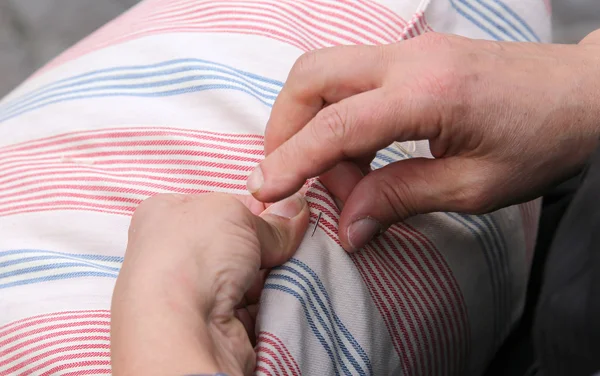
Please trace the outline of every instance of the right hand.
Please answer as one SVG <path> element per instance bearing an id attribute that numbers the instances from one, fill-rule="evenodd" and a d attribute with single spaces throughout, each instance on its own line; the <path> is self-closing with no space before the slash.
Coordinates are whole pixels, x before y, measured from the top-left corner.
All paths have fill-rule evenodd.
<path id="1" fill-rule="evenodd" d="M 412 40 L 384 46 L 344 46 L 310 52 L 298 60 L 275 104 L 266 131 L 266 158 L 249 178 L 248 188 L 259 201 L 272 202 L 296 192 L 307 178 L 318 176 L 343 206 L 339 228 L 340 241 L 346 250 L 355 251 L 388 226 L 415 214 L 439 211 L 482 213 L 539 196 L 548 187 L 574 174 L 596 146 L 600 126 L 600 35 L 591 35 L 579 45 L 551 45 L 473 40 L 455 36 L 430 33 Z M 375 153 L 393 142 L 428 139 L 434 159 L 415 158 L 394 163 L 370 173 L 368 165 Z"/>

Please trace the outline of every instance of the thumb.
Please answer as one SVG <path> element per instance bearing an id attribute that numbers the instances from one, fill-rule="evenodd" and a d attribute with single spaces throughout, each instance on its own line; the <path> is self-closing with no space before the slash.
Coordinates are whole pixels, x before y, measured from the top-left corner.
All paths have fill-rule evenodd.
<path id="1" fill-rule="evenodd" d="M 416 158 L 395 162 L 369 174 L 357 184 L 344 205 L 339 224 L 339 236 L 343 246 L 349 252 L 357 251 L 364 246 L 374 237 L 392 225 L 414 215 L 436 211 L 469 211 L 471 204 L 468 200 L 477 184 L 472 177 L 478 175 L 473 173 L 473 161 L 458 157 L 452 157 L 441 159 Z"/>
<path id="2" fill-rule="evenodd" d="M 261 247 L 261 268 L 269 268 L 282 264 L 293 256 L 303 238 L 309 223 L 309 207 L 304 197 L 301 194 L 297 193 L 289 197 L 270 206 L 256 218 L 257 224 L 257 234 Z"/>

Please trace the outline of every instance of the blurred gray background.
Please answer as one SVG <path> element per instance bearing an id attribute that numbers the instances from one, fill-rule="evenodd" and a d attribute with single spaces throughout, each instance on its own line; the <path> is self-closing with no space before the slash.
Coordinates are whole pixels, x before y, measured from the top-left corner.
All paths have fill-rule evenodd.
<path id="1" fill-rule="evenodd" d="M 0 0 L 0 98 L 18 84 L 36 69 L 65 49 L 139 1 L 137 0 Z M 553 0 L 554 28 L 555 41 L 563 43 L 576 43 L 589 32 L 600 27 L 600 0 Z"/>

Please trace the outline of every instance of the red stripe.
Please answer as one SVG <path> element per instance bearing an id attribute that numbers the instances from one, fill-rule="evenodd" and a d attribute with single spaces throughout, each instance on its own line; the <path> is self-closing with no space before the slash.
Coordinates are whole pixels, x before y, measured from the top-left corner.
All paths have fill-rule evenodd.
<path id="1" fill-rule="evenodd" d="M 230 146 L 186 140 L 167 138 L 159 140 L 135 140 L 113 141 L 106 141 L 98 139 L 96 142 L 87 144 L 77 144 L 65 146 L 60 148 L 42 151 L 44 155 L 58 154 L 96 148 L 113 148 L 148 147 L 181 147 L 208 148 L 259 156 L 264 156 L 264 150 L 260 149 L 237 148 L 233 142 Z M 8 158 L 12 159 L 29 157 L 39 155 L 40 152 L 33 151 L 31 152 L 11 153 L 2 158 Z"/>
<path id="2" fill-rule="evenodd" d="M 106 368 L 101 368 L 91 369 L 81 370 L 69 372 L 61 373 L 61 376 L 74 376 L 95 375 L 102 374 L 111 375 L 112 371 L 110 367 Z"/>
<path id="3" fill-rule="evenodd" d="M 363 11 L 367 17 L 371 18 L 378 23 L 387 27 L 394 32 L 390 36 L 393 38 L 401 34 L 402 31 L 406 25 L 406 21 L 393 11 L 382 4 L 376 1 L 362 0 L 358 0 L 358 2 L 366 7 Z"/>
<path id="4" fill-rule="evenodd" d="M 109 354 L 110 350 L 110 345 L 92 344 L 85 344 L 82 343 L 78 344 L 60 347 L 42 353 L 30 358 L 26 359 L 19 363 L 6 370 L 7 374 L 10 374 L 28 365 L 51 356 L 65 352 L 69 351 L 78 350 L 96 350 L 96 352 L 100 350 L 105 350 L 105 354 Z M 49 361 L 41 364 L 50 364 L 53 362 Z M 79 357 L 79 354 L 74 354 L 75 358 Z M 38 369 L 44 366 L 38 365 Z"/>
<path id="5" fill-rule="evenodd" d="M 52 205 L 28 205 L 15 209 L 12 211 L 7 211 L 1 212 L 1 215 L 6 216 L 11 215 L 31 213 L 39 213 L 53 211 L 82 211 L 98 213 L 120 215 L 124 215 L 129 216 L 133 214 L 134 208 L 130 208 L 126 210 L 112 209 L 102 209 L 100 208 L 82 205 L 75 205 L 79 203 L 71 203 L 70 205 L 64 204 L 54 206 Z"/>
<path id="6" fill-rule="evenodd" d="M 11 327 L 16 327 L 32 320 L 36 322 L 41 319 L 45 318 L 45 320 L 53 320 L 57 318 L 74 314 L 81 313 L 81 316 L 86 316 L 92 314 L 105 313 L 109 318 L 111 313 L 107 310 L 86 310 L 84 311 L 66 311 L 58 312 L 47 314 L 43 314 L 29 317 L 15 321 L 4 325 L 0 327 L 0 337 L 12 331 Z"/>
<path id="7" fill-rule="evenodd" d="M 235 13 L 238 17 L 231 17 L 229 10 L 219 10 L 211 12 L 205 12 L 211 9 L 223 9 L 223 7 L 232 7 L 225 5 L 216 5 L 212 4 L 204 7 L 196 8 L 188 12 L 175 16 L 153 17 L 150 21 L 155 22 L 163 21 L 167 23 L 181 25 L 187 21 L 198 22 L 203 18 L 207 18 L 211 16 L 221 16 L 223 17 L 204 21 L 207 23 L 229 22 L 252 21 L 264 25 L 270 25 L 278 28 L 287 31 L 289 35 L 294 35 L 299 44 L 302 43 L 310 49 L 322 47 L 326 44 L 332 45 L 337 44 L 334 40 L 327 38 L 328 35 L 334 36 L 352 41 L 353 39 L 335 32 L 311 21 L 310 16 L 314 20 L 319 20 L 317 13 L 310 13 L 294 4 L 289 5 L 301 14 L 293 13 L 286 8 L 274 3 L 275 4 L 268 4 L 273 7 L 265 7 L 258 4 L 254 6 L 237 6 Z M 322 19 L 328 26 L 340 27 L 340 24 Z M 324 34 L 317 34 L 306 26 L 313 28 Z M 282 22 L 284 24 L 268 21 L 268 18 Z M 294 22 L 292 16 L 301 21 L 300 23 Z M 325 12 L 318 10 L 322 14 L 331 15 L 331 13 Z M 258 18 L 244 17 L 238 16 L 258 16 Z M 181 17 L 188 14 L 194 15 L 190 17 Z M 220 27 L 229 27 L 229 25 L 224 25 Z M 299 34 L 300 31 L 304 32 L 303 35 Z M 309 17 L 301 17 L 303 14 Z M 258 12 L 252 10 L 264 11 Z"/>
<path id="8" fill-rule="evenodd" d="M 436 284 L 449 301 L 451 311 L 453 320 L 450 321 L 451 328 L 457 335 L 457 341 L 463 348 L 463 352 L 459 351 L 457 346 L 449 345 L 456 352 L 454 356 L 458 357 L 455 371 L 461 374 L 464 370 L 466 360 L 469 356 L 470 332 L 470 328 L 465 306 L 464 298 L 456 280 L 450 268 L 431 240 L 413 227 L 405 223 L 401 226 L 394 226 L 392 232 L 397 231 L 401 234 L 406 232 L 416 237 L 425 248 L 415 247 L 422 255 L 421 259 L 425 262 L 427 267 L 435 279 Z M 426 255 L 430 255 L 434 260 L 437 270 L 432 267 Z M 439 290 L 433 289 L 436 296 L 441 299 Z M 449 286 L 450 292 L 447 290 L 446 284 Z M 429 283 L 431 283 L 429 277 L 427 277 Z M 458 325 L 454 329 L 454 323 Z"/>
<path id="9" fill-rule="evenodd" d="M 261 372 L 266 375 L 272 375 L 269 370 L 259 365 L 257 365 L 255 371 L 256 372 Z"/>
<path id="10" fill-rule="evenodd" d="M 255 166 L 244 166 L 236 165 L 220 162 L 197 160 L 180 160 L 176 159 L 144 160 L 118 159 L 108 159 L 92 166 L 100 166 L 120 164 L 132 164 L 134 167 L 123 167 L 123 169 L 127 169 L 131 171 L 133 168 L 137 169 L 136 165 L 151 165 L 155 164 L 164 165 L 174 165 L 178 167 L 190 165 L 198 167 L 207 167 L 233 170 L 237 170 L 241 172 L 249 172 L 254 169 Z M 31 166 L 31 163 L 24 162 L 11 166 L 11 169 L 15 169 L 23 167 L 27 167 Z M 39 165 L 44 166 L 52 167 L 57 164 L 47 160 L 46 162 Z M 31 169 L 24 169 L 11 172 L 14 173 L 28 171 Z M 169 171 L 169 169 L 164 170 L 159 168 L 155 171 Z M 198 171 L 195 173 L 199 173 L 202 171 Z M 144 171 L 142 169 L 138 171 Z"/>
<path id="11" fill-rule="evenodd" d="M 435 273 L 425 261 L 425 268 L 423 268 L 423 261 L 419 260 L 415 257 L 414 253 L 419 247 L 415 243 L 404 237 L 396 236 L 393 233 L 389 232 L 380 237 L 381 241 L 385 241 L 389 248 L 395 250 L 394 254 L 402 264 L 400 265 L 392 255 L 388 256 L 388 262 L 391 266 L 391 271 L 399 272 L 406 283 L 410 284 L 417 293 L 418 297 L 417 302 L 423 302 L 424 308 L 419 304 L 423 313 L 422 317 L 426 322 L 424 326 L 426 331 L 428 332 L 428 337 L 432 339 L 431 345 L 432 349 L 427 350 L 427 354 L 433 354 L 435 361 L 432 365 L 430 356 L 428 359 L 430 369 L 424 373 L 438 374 L 438 365 L 437 358 L 441 361 L 445 360 L 447 351 L 453 351 L 450 347 L 447 334 L 445 330 L 440 328 L 440 322 L 444 324 L 444 319 L 448 320 L 446 313 L 449 309 L 437 291 L 438 285 L 432 283 L 428 276 L 428 273 Z M 402 249 L 396 249 L 390 239 L 395 240 Z M 416 272 L 406 258 L 407 256 L 415 266 Z M 410 242 L 414 250 L 408 247 L 405 240 Z M 390 253 L 384 248 L 381 250 L 387 255 Z M 449 371 L 447 366 L 446 370 L 441 372 L 443 375 Z M 417 281 L 415 283 L 411 281 L 411 275 Z M 432 321 L 427 317 L 432 313 Z M 446 348 L 441 344 L 442 340 L 446 344 Z M 435 328 L 435 335 L 430 331 Z M 405 268 L 409 273 L 404 273 Z M 437 299 L 433 296 L 436 295 Z"/>
<path id="12" fill-rule="evenodd" d="M 375 305 L 382 318 L 387 331 L 390 336 L 391 341 L 395 352 L 400 355 L 397 350 L 398 346 L 396 342 L 399 341 L 397 331 L 393 330 L 391 326 L 390 321 L 386 320 L 384 312 L 388 312 L 387 306 L 386 308 L 380 296 L 375 292 L 377 291 L 373 283 L 369 277 L 370 275 L 367 271 L 362 268 L 362 264 L 357 261 L 353 261 L 363 281 L 367 287 Z M 400 361 L 400 365 L 403 370 L 403 374 L 408 374 L 408 364 L 407 360 L 403 357 L 404 361 Z M 351 256 L 360 259 L 361 255 L 357 254 L 356 256 Z"/>
<path id="13" fill-rule="evenodd" d="M 116 138 L 153 137 L 188 137 L 205 140 L 232 143 L 238 145 L 250 145 L 260 147 L 264 146 L 264 137 L 259 135 L 245 134 L 222 133 L 162 127 L 150 128 L 144 127 L 142 128 L 109 128 L 98 130 L 73 132 L 20 143 L 0 148 L 1 154 L 50 146 L 58 145 L 66 143 L 105 138 L 111 139 Z"/>
<path id="14" fill-rule="evenodd" d="M 135 208 L 142 201 L 141 199 L 134 202 L 134 206 L 125 206 L 101 204 L 87 203 L 71 200 L 57 200 L 53 202 L 14 205 L 0 210 L 0 215 L 5 215 L 29 212 L 46 211 L 63 209 L 80 210 L 101 212 L 115 214 L 125 214 L 130 215 L 134 212 Z M 63 197 L 76 196 L 76 198 L 80 198 L 85 195 L 70 194 L 62 195 Z M 55 195 L 43 195 L 41 198 L 55 197 Z M 86 198 L 91 198 L 88 194 Z"/>
<path id="15" fill-rule="evenodd" d="M 116 193 L 138 195 L 145 197 L 150 197 L 156 193 L 152 191 L 133 188 L 127 188 L 107 186 L 81 185 L 78 186 L 74 185 L 56 184 L 56 185 L 39 188 L 33 188 L 22 192 L 21 194 L 42 192 L 50 190 L 75 189 L 85 192 L 100 192 L 100 194 L 92 195 L 81 193 L 62 192 L 59 197 L 73 197 L 116 202 L 128 202 L 134 204 L 138 204 L 142 198 L 136 198 L 102 195 L 105 192 Z M 46 194 L 23 198 L 17 198 L 0 202 L 0 205 L 5 205 L 17 203 L 48 198 L 55 198 L 59 195 L 55 193 L 48 193 Z M 201 192 L 195 192 L 191 189 L 191 193 L 203 193 Z"/>
<path id="16" fill-rule="evenodd" d="M 106 321 L 94 321 L 88 320 L 88 321 L 66 322 L 68 323 L 50 325 L 38 328 L 10 337 L 6 338 L 0 342 L 0 348 L 18 339 L 39 334 L 45 332 L 57 329 L 79 327 L 83 327 L 79 329 L 79 333 L 83 334 L 94 333 L 98 333 L 99 329 L 93 328 L 96 326 L 104 327 L 108 327 L 109 323 Z"/>
<path id="17" fill-rule="evenodd" d="M 467 321 L 466 314 L 464 310 L 464 302 L 462 295 L 457 287 L 457 283 L 447 265 L 443 259 L 439 257 L 439 252 L 428 239 L 418 231 L 410 226 L 406 225 L 403 230 L 411 233 L 426 243 L 423 243 L 429 255 L 433 258 L 436 265 L 445 279 L 439 279 L 438 273 L 433 268 L 426 257 L 422 257 L 427 267 L 432 273 L 437 281 L 434 285 L 428 277 L 427 278 L 431 286 L 440 286 L 448 300 L 452 302 L 453 300 L 450 296 L 443 281 L 445 280 L 450 285 L 454 299 L 457 303 L 461 311 L 460 316 L 464 325 L 467 326 Z M 316 184 L 313 188 L 322 192 L 327 192 L 326 189 Z M 399 232 L 398 236 L 403 237 L 399 227 L 395 226 L 391 229 Z M 418 247 L 411 239 L 407 239 L 411 242 L 416 249 L 421 249 L 421 254 L 423 254 L 422 248 Z M 455 310 L 455 306 L 451 303 L 451 307 L 455 313 L 454 317 L 458 318 L 459 316 Z M 434 289 L 434 291 L 442 303 L 443 302 L 438 291 Z M 414 263 L 414 256 L 411 252 L 407 253 L 412 257 Z M 324 199 L 321 195 L 319 199 Z M 328 212 L 328 210 L 323 210 L 324 212 Z M 310 195 L 308 191 L 307 195 Z"/>
<path id="18" fill-rule="evenodd" d="M 271 336 L 279 345 L 283 350 L 283 352 L 282 353 L 287 364 L 290 364 L 292 369 L 296 371 L 298 376 L 301 375 L 301 371 L 299 366 L 296 361 L 280 338 L 270 333 L 266 332 L 264 333 L 267 334 Z M 289 358 L 289 363 L 287 363 L 288 361 L 288 356 Z M 294 372 L 294 376 L 296 375 Z"/>
<path id="19" fill-rule="evenodd" d="M 242 14 L 237 14 L 206 21 L 206 24 L 198 24 L 199 17 L 191 17 L 180 19 L 165 19 L 165 24 L 159 27 L 153 26 L 143 33 L 154 33 L 167 30 L 177 32 L 183 29 L 188 28 L 200 31 L 205 31 L 217 29 L 227 32 L 231 30 L 238 30 L 241 34 L 252 35 L 257 31 L 261 31 L 260 35 L 269 36 L 273 35 L 278 36 L 281 40 L 290 42 L 304 50 L 316 49 L 326 44 L 333 44 L 334 42 L 326 38 L 321 37 L 320 40 L 314 37 L 307 38 L 299 33 L 298 26 L 294 25 L 290 25 L 281 19 L 272 15 L 268 16 L 260 13 L 244 10 Z M 207 14 L 203 14 L 202 17 L 214 15 L 221 15 L 225 12 L 218 11 Z M 250 15 L 259 16 L 264 16 L 264 18 L 241 17 Z M 301 31 L 307 32 L 306 27 L 303 25 Z M 243 24 L 241 23 L 250 23 L 251 25 Z M 278 21 L 283 22 L 273 22 L 273 20 Z"/>
<path id="20" fill-rule="evenodd" d="M 406 254 L 417 267 L 423 276 L 423 279 L 416 277 L 418 275 L 406 264 L 410 271 L 418 280 L 418 285 L 423 287 L 430 286 L 425 290 L 426 294 L 425 301 L 429 303 L 428 306 L 429 312 L 436 312 L 439 314 L 434 317 L 433 325 L 437 331 L 439 340 L 445 344 L 440 346 L 441 351 L 438 355 L 441 362 L 444 362 L 445 366 L 441 369 L 443 374 L 454 374 L 457 358 L 457 350 L 455 345 L 449 341 L 448 331 L 454 331 L 454 320 L 457 320 L 456 315 L 452 317 L 450 308 L 454 306 L 451 296 L 444 294 L 448 302 L 448 304 L 438 291 L 445 283 L 437 278 L 434 284 L 428 274 L 430 273 L 437 277 L 437 271 L 432 268 L 430 263 L 423 251 L 423 245 L 417 245 L 409 236 L 398 234 L 394 237 L 398 241 L 404 243 L 404 240 L 410 242 L 415 251 L 407 250 Z M 419 252 L 421 257 L 418 261 L 413 252 Z M 391 237 L 396 228 L 389 230 L 392 232 Z M 450 356 L 455 363 L 450 363 Z M 425 269 L 420 265 L 425 263 Z M 440 330 L 440 323 L 444 326 Z M 452 339 L 456 337 L 451 334 Z M 450 354 L 454 354 L 453 358 Z M 435 304 L 436 300 L 439 303 Z"/>
<path id="21" fill-rule="evenodd" d="M 28 371 L 36 371 L 54 363 L 63 361 L 67 360 L 71 360 L 82 359 L 89 356 L 99 356 L 109 358 L 109 360 L 103 361 L 91 361 L 85 360 L 59 365 L 54 367 L 39 376 L 51 376 L 56 375 L 61 373 L 58 372 L 65 370 L 78 367 L 97 366 L 110 366 L 110 352 L 108 351 L 103 353 L 98 352 L 82 353 L 81 354 L 65 355 L 52 359 L 42 365 L 40 365 Z"/>
<path id="22" fill-rule="evenodd" d="M 411 312 L 415 319 L 410 320 L 410 315 L 406 314 L 406 321 L 408 321 L 410 331 L 408 340 L 412 340 L 420 349 L 415 351 L 414 360 L 419 359 L 419 363 L 422 368 L 411 367 L 411 373 L 422 374 L 437 374 L 431 371 L 431 357 L 425 357 L 433 351 L 435 356 L 435 348 L 425 347 L 425 343 L 419 339 L 419 335 L 426 335 L 432 338 L 432 343 L 435 344 L 435 339 L 432 335 L 430 328 L 423 325 L 423 318 L 430 307 L 429 303 L 425 309 L 419 300 L 426 302 L 419 290 L 419 287 L 410 281 L 410 277 L 403 270 L 404 267 L 409 268 L 408 264 L 404 263 L 399 265 L 386 248 L 382 245 L 381 241 L 384 236 L 374 240 L 370 245 L 371 252 L 367 253 L 372 262 L 378 261 L 381 269 L 384 273 L 383 278 L 387 278 L 389 282 L 385 284 L 391 289 L 395 299 L 395 304 L 392 300 L 390 303 L 393 307 L 399 306 L 403 312 Z M 418 278 L 412 269 L 408 270 L 414 278 Z M 398 320 L 393 323 L 399 325 L 405 325 Z M 411 287 L 416 290 L 416 295 L 411 291 Z M 403 247 L 403 251 L 410 252 L 410 250 Z M 388 244 L 393 252 L 395 248 Z M 414 327 L 416 323 L 418 330 Z"/>
<path id="23" fill-rule="evenodd" d="M 407 338 L 408 334 L 405 327 L 401 326 L 399 331 L 395 329 L 394 323 L 397 322 L 397 317 L 392 317 L 392 314 L 386 304 L 383 303 L 384 299 L 389 304 L 391 300 L 387 292 L 378 277 L 385 278 L 378 265 L 378 261 L 374 258 L 370 259 L 379 273 L 374 273 L 366 259 L 365 251 L 364 250 L 353 255 L 352 258 L 357 268 L 362 271 L 363 279 L 366 283 L 372 296 L 378 301 L 379 311 L 386 325 L 396 352 L 402 360 L 400 363 L 404 374 L 409 375 L 411 374 L 412 359 L 414 359 L 414 350 L 408 341 L 407 349 L 404 349 L 401 338 Z M 396 315 L 395 309 L 393 314 Z M 402 302 L 399 304 L 403 306 Z M 362 262 L 357 262 L 359 260 Z"/>
<path id="24" fill-rule="evenodd" d="M 0 205 L 29 200 L 28 196 L 11 200 L 1 201 L 3 199 L 22 196 L 27 194 L 43 192 L 50 190 L 63 190 L 72 189 L 85 192 L 96 191 L 105 192 L 130 193 L 148 196 L 157 194 L 161 191 L 167 191 L 171 193 L 192 194 L 202 193 L 207 191 L 207 189 L 187 188 L 150 182 L 130 181 L 124 177 L 120 179 L 106 176 L 105 177 L 89 176 L 63 176 L 57 177 L 43 178 L 13 185 L 2 188 L 4 189 L 13 189 L 35 184 L 49 184 L 42 186 L 21 190 L 15 193 L 0 194 Z M 222 189 L 243 191 L 246 190 L 246 184 L 239 184 L 219 182 L 203 179 L 193 179 L 161 178 L 160 181 L 181 184 L 188 184 L 201 185 L 216 189 Z M 118 185 L 121 184 L 134 184 L 136 188 L 126 188 Z M 112 201 L 120 201 L 121 197 L 113 197 Z M 100 183 L 99 185 L 85 185 L 85 183 Z M 114 186 L 104 185 L 102 183 L 114 183 Z"/>
<path id="25" fill-rule="evenodd" d="M 263 347 L 258 347 L 257 349 L 259 352 L 257 356 L 257 362 L 268 365 L 273 372 L 273 373 L 278 374 L 278 373 L 275 366 L 271 360 L 261 354 L 260 351 L 265 352 L 267 352 L 267 349 Z M 285 370 L 285 367 L 280 367 Z M 272 351 L 269 353 L 273 353 Z M 278 360 L 278 364 L 280 364 L 279 362 Z"/>
<path id="26" fill-rule="evenodd" d="M 257 345 L 256 349 L 257 355 L 257 364 L 262 362 L 270 366 L 273 371 L 277 373 L 275 365 L 262 353 L 266 353 L 272 356 L 275 360 L 280 369 L 286 370 L 286 367 L 282 364 L 280 356 L 273 351 L 261 345 Z M 267 341 L 262 341 L 265 342 Z"/>
<path id="27" fill-rule="evenodd" d="M 40 350 L 46 347 L 50 347 L 56 345 L 66 343 L 78 343 L 76 342 L 84 343 L 87 341 L 101 340 L 110 341 L 110 328 L 103 329 L 98 332 L 104 332 L 108 335 L 102 336 L 97 335 L 95 336 L 84 336 L 66 337 L 74 334 L 79 334 L 78 330 L 55 332 L 36 337 L 33 338 L 13 346 L 5 350 L 4 353 L 7 354 L 17 351 L 32 344 L 40 342 L 50 338 L 59 337 L 65 337 L 60 339 L 42 344 L 13 355 L 12 357 L 0 362 L 0 366 L 3 366 L 16 360 L 26 354 L 29 354 Z"/>
<path id="28" fill-rule="evenodd" d="M 429 283 L 433 292 L 438 298 L 439 302 L 444 306 L 446 312 L 452 311 L 454 320 L 451 320 L 447 318 L 449 331 L 458 333 L 459 341 L 463 348 L 468 345 L 470 335 L 465 335 L 465 330 L 468 329 L 466 314 L 464 310 L 464 302 L 449 269 L 443 260 L 440 260 L 437 249 L 419 232 L 412 228 L 404 228 L 403 230 L 411 233 L 421 241 L 426 241 L 419 247 L 411 238 L 405 239 L 412 243 L 415 248 L 423 255 L 423 246 L 427 249 L 428 254 L 430 254 L 445 280 L 448 284 L 453 294 L 449 293 L 443 280 L 439 278 L 438 273 L 429 262 L 428 258 L 423 256 L 423 261 L 428 269 L 435 276 L 436 282 L 435 285 L 426 273 L 422 273 Z M 454 368 L 462 369 L 466 353 L 462 352 L 461 356 L 458 355 L 460 350 L 454 348 L 448 345 L 448 332 L 439 330 L 444 336 L 444 340 L 447 344 L 446 351 L 453 351 L 455 362 Z M 415 259 L 413 253 L 407 252 L 415 265 L 420 265 Z M 312 188 L 322 192 L 327 192 L 326 190 L 315 184 Z M 441 288 L 447 300 L 441 298 L 439 288 Z M 380 311 L 385 318 L 386 314 L 382 311 L 383 306 L 378 304 Z M 461 330 L 454 328 L 454 321 L 463 329 Z M 427 290 L 427 295 L 432 298 L 430 290 Z M 412 269 L 410 272 L 416 278 L 418 278 Z M 460 313 L 459 315 L 456 310 L 456 305 L 458 305 Z M 395 336 L 394 329 L 390 333 L 393 337 Z M 365 273 L 361 272 L 364 280 L 365 278 Z M 370 288 L 372 294 L 377 292 Z M 321 210 L 326 214 L 329 210 Z M 429 299 L 421 299 L 426 303 Z M 397 236 L 404 237 L 400 232 Z M 397 347 L 397 351 L 403 351 L 403 350 Z M 396 282 L 389 285 L 396 286 Z M 315 196 L 323 200 L 323 197 Z M 310 192 L 306 195 L 311 196 Z M 444 319 L 443 315 L 440 319 Z"/>
<path id="29" fill-rule="evenodd" d="M 0 338 L 1 338 L 21 329 L 40 324 L 56 321 L 69 320 L 85 318 L 105 318 L 110 319 L 110 312 L 103 310 L 94 310 L 90 311 L 71 311 L 59 312 L 60 316 L 54 316 L 54 314 L 49 314 L 36 316 L 20 320 L 6 325 L 0 328 Z M 1 341 L 0 345 L 2 345 Z"/>
<path id="30" fill-rule="evenodd" d="M 285 30 L 292 30 L 291 35 L 295 35 L 297 43 L 304 46 L 309 49 L 313 49 L 318 47 L 319 39 L 304 29 L 304 24 L 297 22 L 297 19 L 305 20 L 304 18 L 298 17 L 293 17 L 290 13 L 285 10 L 281 11 L 281 6 L 277 7 L 277 4 L 273 4 L 274 8 L 263 7 L 260 3 L 244 5 L 246 9 L 269 11 L 279 16 L 280 17 L 272 17 L 280 21 L 283 20 L 284 26 L 287 20 L 288 24 Z M 159 17 L 151 17 L 146 20 L 148 21 L 154 21 L 164 19 L 166 18 L 161 16 Z M 202 8 L 196 8 L 193 10 L 183 14 L 188 14 L 198 13 Z M 213 6 L 204 7 L 203 9 L 211 9 L 220 8 L 223 6 Z M 259 15 L 260 16 L 265 14 L 254 12 L 247 12 L 247 14 Z M 222 14 L 225 12 L 214 12 L 211 14 Z M 194 8 L 193 4 L 185 9 Z M 169 17 L 173 20 L 173 15 Z"/>
<path id="31" fill-rule="evenodd" d="M 190 156 L 220 159 L 237 161 L 242 162 L 254 163 L 258 164 L 262 159 L 258 158 L 239 156 L 214 152 L 207 152 L 192 150 L 181 149 L 161 150 L 155 150 L 149 149 L 147 150 L 125 150 L 103 151 L 69 154 L 71 155 L 65 156 L 72 159 L 85 159 L 120 156 L 143 156 L 147 155 L 156 156 Z M 42 161 L 56 161 L 56 157 L 41 157 L 39 158 L 29 158 L 24 160 L 29 162 Z M 11 162 L 2 162 L 0 166 L 10 166 Z"/>
<path id="32" fill-rule="evenodd" d="M 462 324 L 463 335 L 465 335 L 465 330 L 469 331 L 468 316 L 466 310 L 464 298 L 457 282 L 453 275 L 452 271 L 431 240 L 413 227 L 411 225 L 404 223 L 402 227 L 395 227 L 399 230 L 404 230 L 413 234 L 425 245 L 425 250 L 426 254 L 431 255 L 443 278 L 440 278 L 437 273 L 434 272 L 433 274 L 438 284 L 442 289 L 444 294 L 448 297 L 452 296 L 458 307 L 458 313 L 454 310 L 456 307 L 452 305 L 454 316 L 461 319 L 461 320 L 457 322 Z M 467 335 L 461 338 L 461 343 L 469 343 L 470 339 L 470 331 Z M 449 285 L 451 296 L 446 289 L 446 284 L 441 283 L 445 281 Z"/>
<path id="33" fill-rule="evenodd" d="M 262 331 L 259 335 L 259 341 L 267 343 L 271 345 L 278 351 L 279 355 L 287 367 L 287 369 L 291 371 L 293 376 L 298 376 L 301 374 L 300 369 L 298 365 L 295 360 L 282 341 L 276 336 L 270 332 Z"/>
<path id="34" fill-rule="evenodd" d="M 290 353 L 287 348 L 279 338 L 273 334 L 268 332 L 263 331 L 259 335 L 259 343 L 262 342 L 267 343 L 275 348 L 278 353 L 269 353 L 275 358 L 276 358 L 278 365 L 280 360 L 285 363 L 285 367 L 282 366 L 282 369 L 290 370 L 293 376 L 300 376 L 300 368 Z"/>
<path id="35" fill-rule="evenodd" d="M 218 178 L 243 181 L 245 185 L 248 175 L 247 173 L 243 174 L 223 173 L 219 172 L 188 169 L 164 169 L 121 167 L 115 167 L 109 168 L 105 167 L 99 168 L 78 165 L 74 166 L 67 165 L 51 166 L 43 166 L 18 170 L 4 176 L 19 175 L 6 180 L 0 181 L 0 185 L 23 180 L 28 178 L 48 175 L 55 176 L 54 181 L 62 180 L 62 178 L 56 177 L 57 173 L 66 175 L 75 173 L 82 174 L 86 173 L 95 174 L 100 174 L 116 178 L 124 177 L 131 178 L 142 178 L 153 179 L 157 181 L 172 182 L 187 184 L 197 183 L 198 179 L 173 178 L 162 176 L 156 176 L 140 173 L 159 173 L 167 175 L 194 175 L 203 177 Z M 31 184 L 31 182 L 27 182 L 20 185 Z M 8 189 L 7 186 L 2 189 Z"/>
<path id="36" fill-rule="evenodd" d="M 312 1 L 299 3 L 295 1 L 286 2 L 287 8 L 280 2 L 262 3 L 251 1 L 240 4 L 234 4 L 236 10 L 223 10 L 207 14 L 199 13 L 211 9 L 220 9 L 231 7 L 226 2 L 193 8 L 185 3 L 170 3 L 163 1 L 155 1 L 146 3 L 114 21 L 60 56 L 42 69 L 45 70 L 67 61 L 104 47 L 144 36 L 164 32 L 199 31 L 218 31 L 260 35 L 283 41 L 307 51 L 312 49 L 339 44 L 327 36 L 332 36 L 342 39 L 345 44 L 351 43 L 359 44 L 361 39 L 369 43 L 378 44 L 390 43 L 398 39 L 404 22 L 398 15 L 379 4 L 364 1 L 358 2 L 345 1 L 334 3 Z M 249 21 L 272 26 L 268 28 L 251 25 L 239 25 L 240 21 L 247 21 L 250 14 L 262 17 L 258 20 Z M 221 15 L 224 17 L 206 20 L 212 15 Z M 302 28 L 292 19 L 303 21 Z M 217 22 L 228 22 L 229 24 L 214 26 Z M 262 11 L 262 13 L 248 12 L 249 9 Z M 346 26 L 341 22 L 348 22 L 355 27 Z M 336 32 L 335 29 L 348 33 L 347 35 Z M 310 19 L 304 18 L 300 14 L 305 14 Z M 276 20 L 283 23 L 275 23 L 269 20 Z M 318 17 L 324 15 L 334 19 Z M 195 16 L 185 18 L 189 13 Z M 309 26 L 317 30 L 308 30 Z M 168 13 L 172 11 L 180 13 Z"/>

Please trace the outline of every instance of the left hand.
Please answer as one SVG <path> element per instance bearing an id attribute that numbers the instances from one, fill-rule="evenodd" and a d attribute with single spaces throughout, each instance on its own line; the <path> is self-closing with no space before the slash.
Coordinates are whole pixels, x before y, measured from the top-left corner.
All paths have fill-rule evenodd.
<path id="1" fill-rule="evenodd" d="M 213 194 L 192 196 L 164 194 L 153 197 L 141 203 L 132 218 L 125 260 L 116 284 L 112 304 L 111 339 L 111 356 L 114 375 L 179 375 L 224 372 L 231 376 L 252 373 L 255 363 L 255 354 L 251 343 L 258 301 L 266 273 L 263 269 L 279 265 L 291 257 L 297 248 L 308 225 L 309 211 L 305 199 L 298 194 L 267 208 L 250 197 L 238 197 L 222 194 Z"/>

